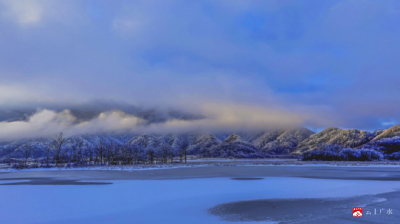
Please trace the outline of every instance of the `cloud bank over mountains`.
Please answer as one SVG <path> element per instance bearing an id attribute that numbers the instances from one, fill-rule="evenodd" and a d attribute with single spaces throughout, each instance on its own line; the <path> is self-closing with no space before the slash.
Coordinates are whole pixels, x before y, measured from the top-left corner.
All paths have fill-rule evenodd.
<path id="1" fill-rule="evenodd" d="M 300 117 L 296 114 L 292 114 L 279 111 L 268 110 L 264 108 L 256 107 L 243 107 L 235 105 L 207 105 L 198 111 L 202 115 L 186 113 L 175 111 L 150 110 L 136 111 L 133 113 L 126 113 L 120 110 L 114 110 L 103 112 L 88 112 L 64 110 L 59 111 L 43 109 L 29 115 L 25 115 L 25 119 L 19 119 L 7 120 L 0 122 L 0 140 L 12 140 L 28 138 L 34 138 L 49 137 L 59 132 L 64 132 L 66 136 L 90 134 L 115 133 L 130 133 L 143 134 L 141 133 L 162 134 L 196 132 L 210 132 L 217 133 L 233 131 L 246 131 L 265 130 L 282 128 L 291 128 L 302 124 L 304 117 Z M 21 117 L 21 113 L 16 116 Z"/>

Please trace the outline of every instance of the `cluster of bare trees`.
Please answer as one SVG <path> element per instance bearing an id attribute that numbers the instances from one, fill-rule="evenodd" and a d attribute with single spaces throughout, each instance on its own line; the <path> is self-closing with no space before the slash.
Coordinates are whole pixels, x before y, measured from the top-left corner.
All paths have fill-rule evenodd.
<path id="1" fill-rule="evenodd" d="M 33 157 L 34 152 L 42 151 L 40 161 L 48 167 L 53 166 L 64 166 L 79 167 L 91 165 L 117 165 L 140 164 L 174 162 L 174 156 L 179 155 L 182 161 L 184 156 L 186 161 L 186 152 L 189 145 L 185 140 L 178 146 L 178 150 L 175 150 L 171 147 L 149 147 L 143 148 L 136 144 L 127 143 L 121 144 L 114 142 L 110 142 L 104 139 L 100 139 L 96 144 L 89 143 L 78 137 L 65 138 L 62 132 L 54 136 L 51 141 L 43 142 L 39 144 L 28 143 L 20 145 L 15 151 L 24 157 L 23 165 L 26 166 L 29 159 Z"/>
<path id="2" fill-rule="evenodd" d="M 380 161 L 384 159 L 384 156 L 382 152 L 378 150 L 368 149 L 363 148 L 359 149 L 351 148 L 344 148 L 340 145 L 320 144 L 319 147 L 311 151 L 304 153 L 302 159 L 304 161 L 308 161 L 312 160 L 317 161 Z"/>
<path id="3" fill-rule="evenodd" d="M 19 146 L 16 151 L 22 154 L 24 158 L 24 164 L 26 167 L 28 159 L 31 157 L 35 150 L 35 148 L 30 144 L 22 144 L 24 145 Z"/>
<path id="4" fill-rule="evenodd" d="M 183 136 L 182 138 L 175 142 L 174 143 L 173 147 L 176 149 L 177 149 L 181 164 L 183 162 L 183 158 L 186 164 L 187 160 L 187 152 L 190 146 L 192 139 L 188 136 Z"/>

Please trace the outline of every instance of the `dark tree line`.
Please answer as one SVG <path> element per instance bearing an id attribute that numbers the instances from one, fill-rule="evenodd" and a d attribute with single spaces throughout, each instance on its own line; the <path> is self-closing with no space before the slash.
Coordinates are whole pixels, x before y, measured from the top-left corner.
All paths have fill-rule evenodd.
<path id="1" fill-rule="evenodd" d="M 19 145 L 15 151 L 25 158 L 19 167 L 28 167 L 28 159 L 34 159 L 39 160 L 43 167 L 61 166 L 74 167 L 83 167 L 93 165 L 97 166 L 108 165 L 127 165 L 146 164 L 174 162 L 174 157 L 179 156 L 182 163 L 184 157 L 186 163 L 186 152 L 189 145 L 185 140 L 182 144 L 177 144 L 175 148 L 169 147 L 166 144 L 159 147 L 148 146 L 144 148 L 136 144 L 126 143 L 122 144 L 101 139 L 95 144 L 89 143 L 78 137 L 65 138 L 62 132 L 54 136 L 49 142 L 43 142 L 36 144 L 30 143 Z M 42 156 L 34 158 L 34 151 L 40 151 Z"/>
<path id="2" fill-rule="evenodd" d="M 302 161 L 378 161 L 383 160 L 384 157 L 382 152 L 376 150 L 370 149 L 361 149 L 343 148 L 337 145 L 331 145 L 322 145 L 314 151 L 304 153 L 302 157 Z"/>

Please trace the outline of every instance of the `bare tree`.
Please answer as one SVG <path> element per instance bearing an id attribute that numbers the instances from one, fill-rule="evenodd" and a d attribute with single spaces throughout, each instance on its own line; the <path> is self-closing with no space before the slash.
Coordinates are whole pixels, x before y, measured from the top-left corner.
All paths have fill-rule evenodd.
<path id="1" fill-rule="evenodd" d="M 56 134 L 52 140 L 52 141 L 50 144 L 51 149 L 52 147 L 54 159 L 56 162 L 56 166 L 58 166 L 58 163 L 62 160 L 64 156 L 66 151 L 65 148 L 66 143 L 67 145 L 68 139 L 63 138 L 63 132 Z"/>
<path id="2" fill-rule="evenodd" d="M 95 148 L 96 156 L 96 162 L 98 158 L 99 160 L 100 158 L 100 165 L 103 165 L 103 161 L 105 153 L 106 147 L 107 147 L 107 143 L 104 139 L 100 139 L 100 140 L 97 144 Z"/>
<path id="3" fill-rule="evenodd" d="M 52 152 L 52 148 L 50 144 L 48 143 L 44 143 L 42 147 L 42 151 L 45 153 L 46 157 L 46 166 L 49 167 L 50 157 Z"/>
<path id="4" fill-rule="evenodd" d="M 151 147 L 148 147 L 146 148 L 146 152 L 148 160 L 151 163 L 149 164 L 153 164 L 157 157 L 157 149 L 150 146 Z"/>
<path id="5" fill-rule="evenodd" d="M 133 159 L 132 163 L 136 165 L 139 163 L 137 162 L 143 162 L 147 160 L 146 155 L 144 151 L 139 145 L 135 144 L 133 144 L 132 146 L 131 144 L 133 155 L 132 153 Z"/>
<path id="6" fill-rule="evenodd" d="M 85 144 L 84 156 L 89 163 L 93 161 L 94 161 L 95 153 L 95 147 L 91 144 Z"/>
<path id="7" fill-rule="evenodd" d="M 118 158 L 119 148 L 121 147 L 119 143 L 113 142 L 111 143 L 106 143 L 105 146 L 104 154 L 107 162 L 107 165 L 109 165 L 114 161 L 117 156 Z"/>
<path id="8" fill-rule="evenodd" d="M 119 149 L 120 157 L 119 155 L 120 162 L 122 165 L 126 165 L 130 163 L 131 161 L 132 152 L 132 148 L 131 144 L 127 143 L 129 144 L 125 144 Z"/>
<path id="9" fill-rule="evenodd" d="M 73 137 L 75 138 L 70 139 L 70 150 L 69 154 L 70 161 L 71 161 L 76 165 L 77 163 L 81 163 L 83 153 L 82 152 L 84 143 L 82 139 L 77 137 Z"/>
<path id="10" fill-rule="evenodd" d="M 180 161 L 182 164 L 184 158 L 186 164 L 187 160 L 187 151 L 190 145 L 191 141 L 191 140 L 190 136 L 182 136 L 181 138 L 174 142 L 174 148 L 176 148 L 177 149 L 179 153 Z"/>
<path id="11" fill-rule="evenodd" d="M 159 152 L 160 156 L 159 154 L 162 163 L 167 163 L 168 161 L 168 157 L 170 157 L 174 150 L 171 146 L 165 143 L 166 144 L 162 144 L 158 147 L 160 147 Z"/>
<path id="12" fill-rule="evenodd" d="M 95 151 L 93 145 L 89 143 L 84 143 L 82 147 L 81 154 L 81 160 L 82 164 L 84 162 L 90 164 L 93 160 L 94 154 L 95 156 Z"/>
<path id="13" fill-rule="evenodd" d="M 25 159 L 24 162 L 24 166 L 28 165 L 27 164 L 27 161 L 29 158 L 33 153 L 35 149 L 32 144 L 28 143 L 27 143 L 25 144 L 24 144 L 20 146 L 16 149 L 16 151 L 23 155 Z"/>

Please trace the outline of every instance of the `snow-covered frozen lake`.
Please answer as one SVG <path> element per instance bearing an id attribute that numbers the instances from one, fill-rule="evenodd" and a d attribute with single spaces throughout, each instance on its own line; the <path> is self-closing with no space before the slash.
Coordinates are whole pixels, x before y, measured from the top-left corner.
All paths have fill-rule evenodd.
<path id="1" fill-rule="evenodd" d="M 214 178 L 177 179 L 171 180 L 109 180 L 114 184 L 108 185 L 6 185 L 0 186 L 1 197 L 0 204 L 0 223 L 131 223 L 148 224 L 167 223 L 191 223 L 195 224 L 212 223 L 232 223 L 223 220 L 219 217 L 209 214 L 208 209 L 222 203 L 246 200 L 277 198 L 311 198 L 348 197 L 358 195 L 375 194 L 393 191 L 400 188 L 400 181 L 341 180 L 316 179 L 289 177 L 268 177 L 258 180 L 235 180 L 228 178 Z"/>

